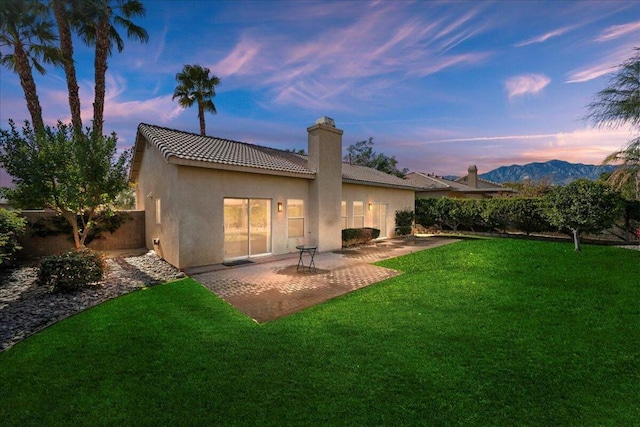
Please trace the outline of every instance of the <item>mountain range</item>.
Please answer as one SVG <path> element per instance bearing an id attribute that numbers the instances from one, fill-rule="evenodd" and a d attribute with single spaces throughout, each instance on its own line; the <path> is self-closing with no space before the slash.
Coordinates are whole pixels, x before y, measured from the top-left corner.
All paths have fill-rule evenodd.
<path id="1" fill-rule="evenodd" d="M 592 180 L 597 180 L 602 173 L 615 171 L 615 166 L 611 165 L 589 165 L 578 163 L 571 163 L 560 160 L 552 160 L 543 163 L 538 162 L 520 165 L 503 166 L 486 173 L 479 175 L 480 178 L 497 183 L 514 182 L 521 182 L 527 177 L 534 181 L 548 178 L 555 185 L 565 185 L 577 179 L 584 178 Z"/>

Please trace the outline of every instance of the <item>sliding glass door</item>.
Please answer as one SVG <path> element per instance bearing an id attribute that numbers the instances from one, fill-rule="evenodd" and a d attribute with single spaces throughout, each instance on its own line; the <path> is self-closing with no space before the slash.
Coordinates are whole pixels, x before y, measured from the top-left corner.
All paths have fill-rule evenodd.
<path id="1" fill-rule="evenodd" d="M 271 254 L 271 201 L 267 199 L 248 199 L 224 198 L 224 224 L 225 260 L 241 259 L 259 255 Z"/>

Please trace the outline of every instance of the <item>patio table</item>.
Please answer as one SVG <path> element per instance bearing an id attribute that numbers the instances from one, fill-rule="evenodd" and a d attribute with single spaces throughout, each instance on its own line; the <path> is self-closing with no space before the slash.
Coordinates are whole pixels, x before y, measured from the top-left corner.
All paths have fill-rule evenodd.
<path id="1" fill-rule="evenodd" d="M 299 259 L 297 267 L 298 272 L 301 266 L 303 269 L 307 267 L 310 272 L 313 266 L 314 273 L 316 270 L 314 261 L 314 257 L 318 246 L 310 245 L 300 245 L 295 248 L 299 250 Z M 308 266 L 304 266 L 303 255 L 306 251 L 310 256 L 310 260 Z"/>

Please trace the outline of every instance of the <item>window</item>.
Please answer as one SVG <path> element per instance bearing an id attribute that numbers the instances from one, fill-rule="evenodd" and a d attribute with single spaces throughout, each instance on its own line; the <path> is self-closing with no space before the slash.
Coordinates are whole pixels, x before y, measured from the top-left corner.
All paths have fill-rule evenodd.
<path id="1" fill-rule="evenodd" d="M 341 204 L 341 221 L 342 229 L 344 229 L 348 228 L 347 225 L 347 203 L 346 201 L 342 201 Z"/>
<path id="2" fill-rule="evenodd" d="M 303 200 L 293 199 L 288 199 L 287 202 L 287 234 L 289 238 L 304 237 L 304 205 Z"/>
<path id="3" fill-rule="evenodd" d="M 364 228 L 364 203 L 361 201 L 353 201 L 353 228 Z"/>
<path id="4" fill-rule="evenodd" d="M 161 200 L 160 198 L 156 198 L 155 201 L 155 219 L 156 225 L 160 225 L 161 223 Z"/>

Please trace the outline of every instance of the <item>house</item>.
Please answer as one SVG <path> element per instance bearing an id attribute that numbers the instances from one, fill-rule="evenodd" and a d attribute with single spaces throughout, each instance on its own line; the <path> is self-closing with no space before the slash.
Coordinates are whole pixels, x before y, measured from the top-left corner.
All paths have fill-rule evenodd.
<path id="1" fill-rule="evenodd" d="M 442 197 L 480 199 L 493 197 L 502 193 L 509 193 L 515 191 L 495 183 L 479 178 L 477 172 L 477 166 L 471 165 L 468 169 L 468 175 L 459 178 L 455 180 L 451 180 L 431 174 L 416 172 L 409 173 L 405 176 L 405 180 L 411 184 L 420 188 L 416 193 L 416 198 L 438 198 Z"/>
<path id="2" fill-rule="evenodd" d="M 296 245 L 316 245 L 319 252 L 341 249 L 341 230 L 345 228 L 374 227 L 381 229 L 380 238 L 395 236 L 395 210 L 413 209 L 416 187 L 402 179 L 370 168 L 342 163 L 342 130 L 337 129 L 332 119 L 324 117 L 308 128 L 308 156 L 252 144 L 195 134 L 142 123 L 138 128 L 129 180 L 136 185 L 137 208 L 145 211 L 146 245 L 176 267 L 185 268 L 263 256 L 297 252 Z"/>

